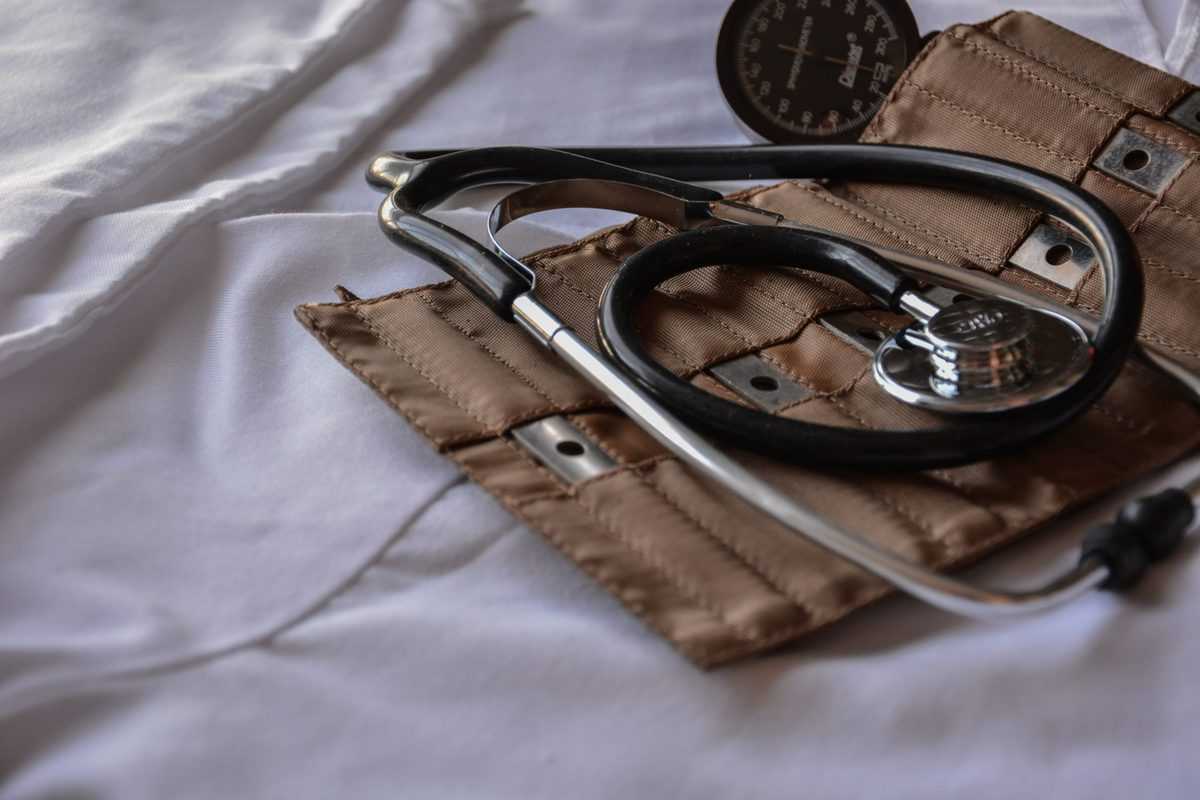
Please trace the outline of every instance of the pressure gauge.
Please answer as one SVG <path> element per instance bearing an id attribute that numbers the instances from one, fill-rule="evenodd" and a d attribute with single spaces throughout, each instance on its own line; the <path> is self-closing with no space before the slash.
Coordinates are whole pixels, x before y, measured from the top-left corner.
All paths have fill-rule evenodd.
<path id="1" fill-rule="evenodd" d="M 726 14 L 718 39 L 716 58 L 719 81 L 726 100 L 737 117 L 757 135 L 773 143 L 824 143 L 854 140 L 867 125 L 898 78 L 922 44 L 913 14 L 904 0 L 736 0 Z"/>

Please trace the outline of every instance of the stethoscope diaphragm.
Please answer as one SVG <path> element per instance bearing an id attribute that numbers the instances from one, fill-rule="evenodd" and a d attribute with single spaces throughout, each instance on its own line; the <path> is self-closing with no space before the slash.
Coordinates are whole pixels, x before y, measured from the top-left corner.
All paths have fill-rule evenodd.
<path id="1" fill-rule="evenodd" d="M 1054 397 L 1078 382 L 1090 365 L 1090 345 L 1087 335 L 1075 322 L 1053 312 L 1035 309 L 997 298 L 965 298 L 937 312 L 926 324 L 907 327 L 882 343 L 875 353 L 872 372 L 881 389 L 902 402 L 941 413 L 958 414 L 990 413 L 1026 407 Z"/>

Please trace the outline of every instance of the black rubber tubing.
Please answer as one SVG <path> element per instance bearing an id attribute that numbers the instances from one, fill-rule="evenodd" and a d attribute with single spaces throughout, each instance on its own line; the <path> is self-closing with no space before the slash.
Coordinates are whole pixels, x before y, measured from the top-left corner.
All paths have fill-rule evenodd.
<path id="1" fill-rule="evenodd" d="M 882 470 L 922 470 L 955 466 L 1014 453 L 1057 430 L 1088 409 L 1111 386 L 1134 345 L 1142 311 L 1144 281 L 1133 241 L 1113 213 L 1092 195 L 1058 178 L 1008 163 L 946 151 L 893 147 L 852 145 L 813 148 L 811 173 L 836 178 L 913 183 L 1007 196 L 1068 221 L 1091 241 L 1102 266 L 1106 291 L 1089 369 L 1076 384 L 1054 397 L 1026 408 L 980 416 L 939 428 L 910 431 L 870 431 L 813 424 L 755 411 L 692 386 L 654 361 L 641 344 L 636 327 L 638 309 L 655 287 L 672 277 L 700 267 L 721 264 L 734 266 L 827 265 L 823 255 L 810 240 L 796 239 L 794 230 L 761 226 L 718 226 L 680 234 L 646 248 L 625 260 L 603 296 L 598 321 L 603 348 L 653 396 L 687 422 L 738 447 L 804 465 Z M 787 172 L 803 172 L 801 164 Z"/>

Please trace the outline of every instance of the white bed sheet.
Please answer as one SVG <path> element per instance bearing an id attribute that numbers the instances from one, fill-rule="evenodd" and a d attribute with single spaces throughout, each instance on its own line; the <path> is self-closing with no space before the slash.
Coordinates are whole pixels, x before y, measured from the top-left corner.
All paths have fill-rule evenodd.
<path id="1" fill-rule="evenodd" d="M 52 5 L 7 4 L 0 36 L 0 538 L 0 789 L 4 797 L 414 796 L 772 796 L 953 795 L 1191 796 L 1200 785 L 1192 755 L 1200 728 L 1192 668 L 1200 649 L 1186 634 L 1200 607 L 1194 556 L 1156 573 L 1129 603 L 1100 594 L 1039 619 L 1001 628 L 959 623 L 902 598 L 860 613 L 791 653 L 708 674 L 696 671 L 449 465 L 317 345 L 290 316 L 293 305 L 327 296 L 338 281 L 367 296 L 439 278 L 433 269 L 389 246 L 377 232 L 361 168 L 376 149 L 503 143 L 703 143 L 743 141 L 720 100 L 710 59 L 724 1 L 390 2 L 338 0 L 121 6 L 80 0 Z M 1125 52 L 1196 81 L 1200 4 L 1178 1 L 1173 35 L 1161 36 L 1137 0 L 1059 1 L 1028 7 Z M 1068 556 L 1072 537 L 1046 537 L 979 570 L 996 580 L 1052 571 Z M 914 2 L 923 30 L 998 14 L 1005 2 Z M 607 219 L 576 213 L 524 234 L 528 248 L 593 228 Z M 471 194 L 441 215 L 478 232 L 484 198 Z"/>

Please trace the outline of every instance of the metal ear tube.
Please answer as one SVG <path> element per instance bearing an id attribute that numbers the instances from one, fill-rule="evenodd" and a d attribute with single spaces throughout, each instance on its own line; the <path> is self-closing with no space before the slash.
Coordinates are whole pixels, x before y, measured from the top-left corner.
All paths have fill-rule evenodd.
<path id="1" fill-rule="evenodd" d="M 1149 562 L 1175 549 L 1195 514 L 1189 491 L 1173 489 L 1129 503 L 1115 522 L 1088 532 L 1078 566 L 1030 591 L 990 590 L 928 570 L 838 527 L 755 476 L 703 437 L 697 429 L 722 437 L 736 431 L 739 443 L 775 455 L 784 440 L 798 462 L 875 469 L 924 469 L 985 459 L 1039 439 L 1082 413 L 1109 386 L 1134 345 L 1142 299 L 1141 277 L 1131 240 L 1109 210 L 1076 187 L 1050 176 L 996 160 L 922 148 L 849 145 L 775 149 L 774 156 L 752 155 L 786 177 L 868 178 L 995 192 L 1030 203 L 1069 222 L 1090 240 L 1104 269 L 1107 289 L 1101 321 L 1083 326 L 1045 300 L 1027 305 L 1049 311 L 1065 330 L 1092 333 L 1090 358 L 1076 359 L 1052 390 L 945 429 L 922 431 L 862 431 L 816 426 L 754 411 L 696 389 L 653 362 L 641 347 L 632 320 L 638 304 L 663 280 L 707 264 L 760 265 L 794 262 L 848 280 L 891 309 L 912 314 L 923 326 L 912 342 L 896 342 L 894 347 L 930 353 L 933 377 L 924 379 L 931 392 L 949 403 L 965 394 L 1030 387 L 1041 344 L 1026 350 L 1030 315 L 986 302 L 980 311 L 945 309 L 928 299 L 908 273 L 922 273 L 923 261 L 811 230 L 775 215 L 729 202 L 711 190 L 568 153 L 522 148 L 495 148 L 451 154 L 422 162 L 385 153 L 372 163 L 370 182 L 393 189 L 378 210 L 381 227 L 393 241 L 447 270 L 504 319 L 513 320 L 587 379 L 689 467 L 800 535 L 940 609 L 977 618 L 1009 617 L 1057 606 L 1094 587 L 1121 588 L 1134 582 Z M 492 182 L 536 182 L 502 201 L 492 213 L 492 234 L 515 219 L 550 208 L 589 206 L 649 214 L 689 231 L 654 245 L 627 259 L 603 295 L 599 318 L 604 354 L 599 353 L 534 296 L 534 272 L 496 243 L 494 253 L 421 213 L 453 191 Z M 1019 304 L 1023 296 L 995 279 L 969 280 L 976 289 Z M 950 271 L 942 264 L 922 274 Z"/>

